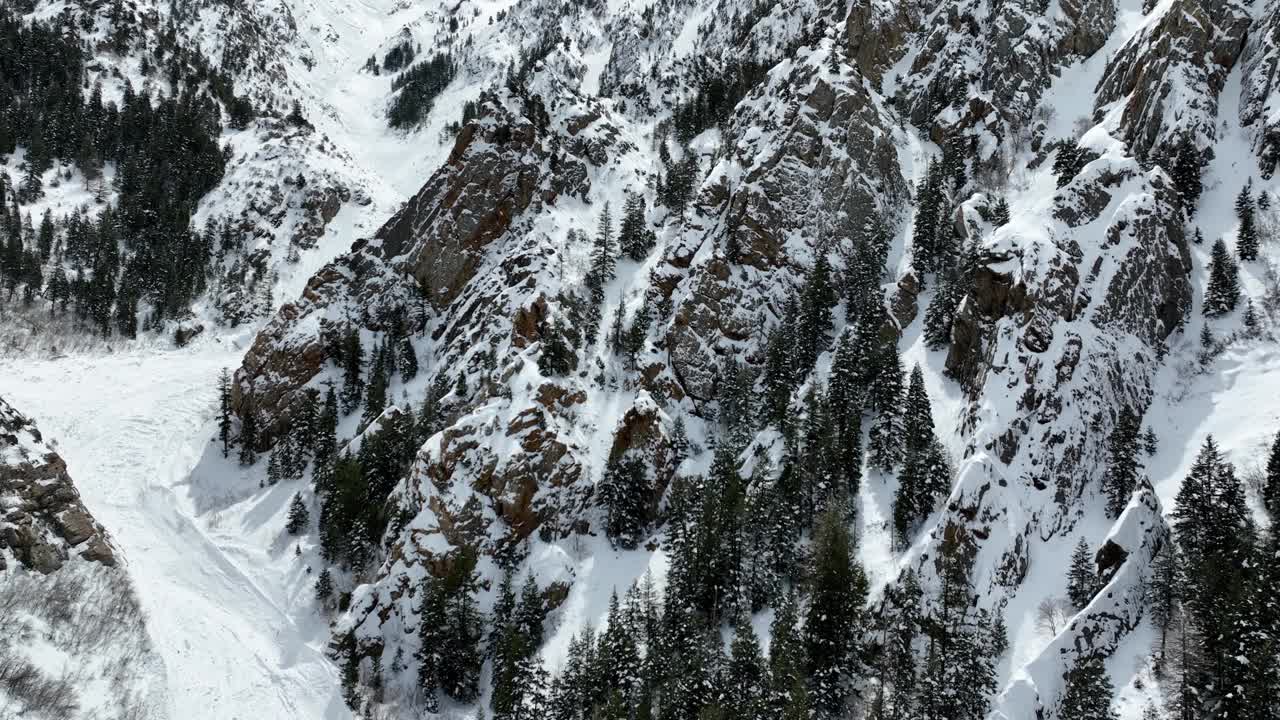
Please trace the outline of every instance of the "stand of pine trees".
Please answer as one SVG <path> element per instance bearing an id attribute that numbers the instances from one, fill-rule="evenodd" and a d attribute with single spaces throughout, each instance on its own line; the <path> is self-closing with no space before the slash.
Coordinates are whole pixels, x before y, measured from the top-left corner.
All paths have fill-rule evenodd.
<path id="1" fill-rule="evenodd" d="M 1280 606 L 1274 591 L 1280 576 L 1276 560 L 1280 545 L 1273 521 L 1271 533 L 1260 532 L 1247 503 L 1245 488 L 1211 436 L 1205 440 L 1177 496 L 1173 512 L 1174 542 L 1158 554 L 1148 595 L 1161 637 L 1156 649 L 1159 670 L 1170 712 L 1176 717 L 1197 720 L 1213 718 L 1255 718 L 1269 720 L 1280 717 L 1280 707 L 1273 700 L 1280 696 Z"/>
<path id="2" fill-rule="evenodd" d="M 899 485 L 895 495 L 893 517 L 897 542 L 904 546 L 910 534 L 933 510 L 938 500 L 950 490 L 951 473 L 949 461 L 934 433 L 931 405 L 924 385 L 923 372 L 917 364 L 913 369 L 903 412 L 903 467 L 898 477 Z"/>
<path id="3" fill-rule="evenodd" d="M 393 97 L 388 110 L 388 121 L 392 127 L 400 129 L 412 128 L 421 122 L 430 112 L 436 98 L 449 84 L 457 72 L 456 64 L 449 52 L 440 52 L 426 60 L 414 64 L 394 77 L 391 83 L 392 91 L 396 93 Z M 388 61 L 392 60 L 389 53 Z"/>
<path id="4" fill-rule="evenodd" d="M 138 91 L 126 80 L 121 102 L 104 102 L 101 83 L 90 84 L 80 27 L 70 13 L 52 22 L 27 22 L 0 8 L 0 157 L 24 149 L 24 175 L 17 181 L 0 176 L 0 227 L 5 247 L 0 268 L 10 301 L 22 285 L 22 302 L 30 307 L 38 296 L 48 301 L 51 314 L 65 313 L 72 304 L 76 318 L 106 336 L 114 332 L 131 337 L 139 331 L 138 315 L 145 302 L 148 326 L 185 314 L 192 300 L 206 289 L 215 238 L 190 228 L 190 218 L 201 198 L 221 180 L 227 158 L 218 143 L 224 107 L 236 127 L 243 127 L 252 116 L 252 107 L 232 93 L 230 80 L 213 70 L 202 54 L 176 46 L 176 29 L 171 26 L 160 34 L 161 41 L 143 51 L 152 72 L 164 71 L 173 95 L 167 96 Z M 56 169 L 60 161 L 79 169 L 90 190 L 105 195 L 104 165 L 114 164 L 115 205 L 103 207 L 95 219 L 82 209 L 58 220 L 45 213 L 37 233 L 21 207 L 42 197 L 45 173 Z M 129 50 L 136 31 L 120 13 L 111 39 L 120 53 Z"/>

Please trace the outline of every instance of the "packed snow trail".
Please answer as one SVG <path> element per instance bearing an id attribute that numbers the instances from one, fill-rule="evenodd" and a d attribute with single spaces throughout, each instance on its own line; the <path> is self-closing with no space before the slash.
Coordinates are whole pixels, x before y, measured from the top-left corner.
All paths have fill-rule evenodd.
<path id="1" fill-rule="evenodd" d="M 265 544 L 237 543 L 236 533 L 213 527 L 220 515 L 196 516 L 187 480 L 210 442 L 219 369 L 236 364 L 243 350 L 231 341 L 211 339 L 183 350 L 136 350 L 112 355 L 0 360 L 0 394 L 34 417 L 65 460 L 86 503 L 120 547 L 148 618 L 151 636 L 166 666 L 171 717 L 233 720 L 262 718 L 312 720 L 350 717 L 337 692 L 337 671 L 323 653 L 327 629 L 305 596 L 289 585 L 291 574 L 274 568 L 282 561 Z"/>

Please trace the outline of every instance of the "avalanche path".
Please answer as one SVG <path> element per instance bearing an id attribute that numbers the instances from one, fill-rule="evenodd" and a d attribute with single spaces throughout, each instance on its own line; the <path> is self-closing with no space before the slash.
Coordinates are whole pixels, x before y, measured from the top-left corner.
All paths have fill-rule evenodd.
<path id="1" fill-rule="evenodd" d="M 228 720 L 350 718 L 337 692 L 337 671 L 323 653 L 327 630 L 304 593 L 273 567 L 284 561 L 285 549 L 246 541 L 226 521 L 230 509 L 198 516 L 188 480 L 212 437 L 218 370 L 235 364 L 244 350 L 229 340 L 212 338 L 182 350 L 135 349 L 102 356 L 68 356 L 52 359 L 0 359 L 0 394 L 35 417 L 65 459 L 86 503 L 121 547 L 147 616 L 150 634 L 166 665 L 170 717 Z"/>

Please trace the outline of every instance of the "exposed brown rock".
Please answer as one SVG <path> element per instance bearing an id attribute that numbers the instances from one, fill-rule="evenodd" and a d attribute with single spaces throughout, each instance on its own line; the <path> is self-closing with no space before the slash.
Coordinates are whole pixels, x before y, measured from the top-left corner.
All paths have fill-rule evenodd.
<path id="1" fill-rule="evenodd" d="M 78 552 L 81 558 L 114 567 L 116 560 L 105 531 L 92 517 L 81 501 L 61 457 L 45 445 L 39 432 L 31 421 L 0 399 L 0 455 L 6 459 L 0 465 L 0 567 L 4 569 L 3 550 L 10 550 L 22 565 L 42 573 L 54 572 L 67 561 L 72 551 Z"/>

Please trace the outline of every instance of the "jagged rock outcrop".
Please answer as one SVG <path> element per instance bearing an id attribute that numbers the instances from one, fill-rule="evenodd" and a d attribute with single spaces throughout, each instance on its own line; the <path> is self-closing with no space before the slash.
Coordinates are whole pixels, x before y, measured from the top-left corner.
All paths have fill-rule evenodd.
<path id="1" fill-rule="evenodd" d="M 1179 327 L 1190 308 L 1190 255 L 1171 182 L 1161 170 L 1145 172 L 1109 138 L 1100 155 L 1055 196 L 1052 215 L 1041 228 L 1002 228 L 984 245 L 984 263 L 956 321 L 947 367 L 962 378 L 976 400 L 966 421 L 973 433 L 941 525 L 959 527 L 976 547 L 977 587 L 995 607 L 1025 591 L 1022 581 L 1044 543 L 1069 534 L 1088 506 L 1080 497 L 1097 491 L 1105 465 L 1106 439 L 1121 406 L 1143 410 L 1152 399 L 1152 381 L 1166 338 Z M 1109 653 L 1142 617 L 1141 587 L 1150 561 L 1169 533 L 1157 501 L 1149 490 L 1138 495 L 1114 531 L 1106 574 L 1108 589 L 1055 640 L 1055 646 L 1027 669 L 1033 674 L 1010 688 L 1001 708 L 1051 707 L 1061 689 L 1059 655 Z"/>
<path id="2" fill-rule="evenodd" d="M 843 28 L 849 62 L 878 89 L 884 74 L 907 50 L 906 40 L 910 33 L 918 29 L 920 17 L 927 8 L 918 3 L 908 2 L 880 3 L 875 0 L 856 0 L 850 4 Z"/>
<path id="3" fill-rule="evenodd" d="M 729 135 L 737 139 L 727 157 L 710 172 L 679 241 L 669 248 L 654 282 L 672 298 L 676 313 L 665 337 L 671 365 L 685 392 L 697 399 L 710 399 L 721 357 L 752 348 L 747 342 L 765 319 L 779 319 L 786 296 L 775 289 L 797 286 L 821 247 L 828 251 L 846 251 L 880 219 L 896 220 L 907 195 L 893 143 L 892 118 L 856 76 L 839 78 L 822 71 L 823 55 L 812 52 L 793 65 L 789 74 L 778 73 L 740 107 L 730 126 Z M 730 245 L 738 247 L 737 257 L 730 257 Z"/>
<path id="4" fill-rule="evenodd" d="M 1041 0 L 1007 0 L 998 4 L 969 0 L 937 6 L 914 42 L 920 47 L 898 89 L 899 101 L 910 120 L 940 141 L 952 128 L 986 130 L 1005 138 L 1010 127 L 1027 128 L 1044 92 L 1049 88 L 1059 68 L 1076 59 L 1088 57 L 1100 49 L 1115 27 L 1116 11 L 1113 0 L 1075 0 L 1061 3 L 1058 12 L 1047 12 Z"/>
<path id="5" fill-rule="evenodd" d="M 1243 73 L 1239 112 L 1239 122 L 1251 131 L 1253 144 L 1264 177 L 1271 177 L 1280 161 L 1280 96 L 1277 91 L 1280 69 L 1280 5 L 1267 3 L 1264 12 L 1250 29 L 1241 60 Z"/>
<path id="6" fill-rule="evenodd" d="M 300 389 L 332 359 L 336 334 L 355 327 L 373 335 L 388 332 L 393 317 L 406 316 L 416 334 L 428 333 L 441 355 L 478 363 L 480 351 L 511 338 L 510 324 L 526 304 L 515 297 L 537 302 L 536 280 L 551 265 L 536 235 L 520 237 L 508 232 L 532 206 L 553 205 L 561 195 L 583 195 L 589 187 L 582 163 L 558 135 L 535 123 L 542 119 L 531 104 L 531 119 L 493 100 L 484 118 L 463 128 L 445 165 L 372 239 L 357 241 L 350 251 L 313 276 L 300 299 L 285 305 L 254 341 L 237 376 L 233 399 L 238 410 L 251 403 L 269 420 L 261 444 L 270 444 Z M 467 308 L 463 313 L 436 314 L 454 303 Z M 310 326 L 307 332 L 295 332 L 299 323 Z M 524 102 L 511 98 L 513 108 Z"/>
<path id="7" fill-rule="evenodd" d="M 94 519 L 83 503 L 67 472 L 66 463 L 46 443 L 34 423 L 0 399 L 0 570 L 4 570 L 11 561 L 44 574 L 56 571 L 74 554 L 81 558 L 107 566 L 115 566 L 116 556 L 105 530 Z"/>
<path id="8" fill-rule="evenodd" d="M 1216 126 L 1219 97 L 1228 75 L 1241 53 L 1251 21 L 1245 5 L 1237 0 L 1175 0 L 1156 9 L 1161 15 L 1148 21 L 1110 61 L 1096 91 L 1094 121 L 1101 122 L 1118 107 L 1117 134 L 1128 142 L 1138 158 L 1148 158 L 1158 151 L 1171 155 L 1175 143 L 1187 134 L 1201 148 L 1210 151 L 1219 134 Z"/>

